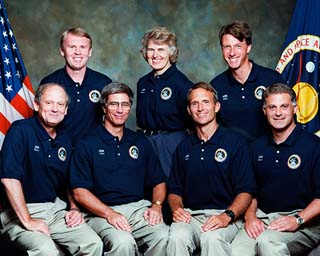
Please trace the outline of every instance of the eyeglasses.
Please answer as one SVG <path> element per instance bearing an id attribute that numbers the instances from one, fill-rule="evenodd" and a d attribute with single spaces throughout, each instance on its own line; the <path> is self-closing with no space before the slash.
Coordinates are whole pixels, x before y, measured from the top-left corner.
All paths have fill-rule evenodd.
<path id="1" fill-rule="evenodd" d="M 117 109 L 121 106 L 122 109 L 127 111 L 130 110 L 131 106 L 131 103 L 127 102 L 107 102 L 106 104 L 109 108 L 113 110 Z"/>

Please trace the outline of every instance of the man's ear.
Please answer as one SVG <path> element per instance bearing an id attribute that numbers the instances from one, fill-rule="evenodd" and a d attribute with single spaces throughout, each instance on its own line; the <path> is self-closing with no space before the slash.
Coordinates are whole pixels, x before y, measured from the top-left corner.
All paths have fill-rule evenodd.
<path id="1" fill-rule="evenodd" d="M 63 58 L 65 55 L 63 48 L 60 48 L 60 54 Z"/>
<path id="2" fill-rule="evenodd" d="M 221 107 L 221 105 L 219 101 L 218 100 L 215 104 L 215 113 L 218 113 Z"/>
<path id="3" fill-rule="evenodd" d="M 39 103 L 35 101 L 33 101 L 33 106 L 35 111 L 38 112 L 39 108 Z"/>
<path id="4" fill-rule="evenodd" d="M 191 116 L 190 106 L 188 104 L 187 109 L 187 111 L 190 116 Z"/>

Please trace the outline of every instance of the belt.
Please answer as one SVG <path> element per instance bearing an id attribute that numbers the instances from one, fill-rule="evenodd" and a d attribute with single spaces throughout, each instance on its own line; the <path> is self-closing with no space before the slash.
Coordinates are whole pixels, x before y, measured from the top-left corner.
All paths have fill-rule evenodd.
<path id="1" fill-rule="evenodd" d="M 171 131 L 155 130 L 154 130 L 141 129 L 137 131 L 147 136 L 157 135 L 162 134 L 166 134 L 171 132 Z"/>

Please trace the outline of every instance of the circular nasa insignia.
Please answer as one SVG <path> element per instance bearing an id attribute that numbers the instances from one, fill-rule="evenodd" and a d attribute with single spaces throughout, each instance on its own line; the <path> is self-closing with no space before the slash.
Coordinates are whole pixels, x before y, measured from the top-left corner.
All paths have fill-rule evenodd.
<path id="1" fill-rule="evenodd" d="M 214 157 L 217 162 L 221 162 L 225 161 L 225 160 L 227 157 L 227 153 L 225 149 L 219 148 L 218 148 L 215 153 Z"/>
<path id="2" fill-rule="evenodd" d="M 65 161 L 67 157 L 67 152 L 65 148 L 64 147 L 60 147 L 58 150 L 58 157 L 61 161 Z"/>
<path id="3" fill-rule="evenodd" d="M 266 88 L 265 86 L 261 85 L 262 86 L 258 86 L 255 90 L 254 93 L 256 98 L 259 100 L 261 100 L 263 96 L 263 94 Z"/>
<path id="4" fill-rule="evenodd" d="M 89 98 L 91 102 L 95 103 L 99 102 L 100 98 L 100 96 L 101 96 L 99 91 L 97 90 L 93 90 L 89 92 Z"/>
<path id="5" fill-rule="evenodd" d="M 161 92 L 161 99 L 166 100 L 170 99 L 172 95 L 172 91 L 171 88 L 167 87 L 166 87 L 162 89 Z"/>
<path id="6" fill-rule="evenodd" d="M 291 155 L 288 159 L 287 164 L 290 169 L 296 169 L 300 166 L 301 162 L 301 159 L 299 155 L 295 154 Z"/>
<path id="7" fill-rule="evenodd" d="M 139 155 L 139 149 L 135 146 L 131 146 L 129 149 L 129 153 L 130 157 L 134 159 L 138 159 Z"/>

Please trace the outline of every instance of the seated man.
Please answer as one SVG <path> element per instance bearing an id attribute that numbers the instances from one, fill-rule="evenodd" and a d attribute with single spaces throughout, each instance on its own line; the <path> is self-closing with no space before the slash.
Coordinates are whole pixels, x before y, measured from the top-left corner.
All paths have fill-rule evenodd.
<path id="1" fill-rule="evenodd" d="M 104 123 L 99 126 L 92 135 L 80 141 L 76 146 L 71 166 L 71 185 L 75 198 L 88 212 L 86 219 L 87 223 L 97 232 L 104 242 L 107 251 L 105 255 L 129 256 L 137 254 L 139 249 L 147 255 L 163 255 L 167 244 L 168 228 L 162 221 L 161 207 L 166 195 L 166 179 L 158 160 L 149 141 L 141 134 L 136 133 L 126 128 L 125 123 L 129 116 L 132 103 L 133 93 L 129 87 L 121 83 L 111 83 L 102 89 L 100 102 L 104 113 Z M 144 199 L 144 191 L 145 185 L 153 187 L 152 203 Z"/>
<path id="2" fill-rule="evenodd" d="M 88 226 L 84 224 L 84 220 L 72 197 L 68 196 L 70 207 L 69 211 L 65 211 L 67 205 L 60 197 L 65 195 L 67 191 L 66 179 L 72 149 L 70 139 L 55 128 L 60 124 L 67 112 L 69 98 L 63 87 L 57 84 L 43 84 L 36 90 L 34 102 L 35 115 L 31 118 L 14 122 L 10 128 L 5 138 L 1 153 L 1 162 L 0 177 L 9 202 L 0 213 L 2 227 L 0 231 L 2 235 L 10 240 L 29 255 L 49 256 L 54 255 L 60 255 L 55 243 L 63 248 L 72 255 L 88 255 L 101 256 L 103 249 L 101 241 L 95 232 Z"/>
<path id="3" fill-rule="evenodd" d="M 252 156 L 257 182 L 257 196 L 252 202 L 245 214 L 245 224 L 244 229 L 240 231 L 232 243 L 233 255 L 263 255 L 281 256 L 290 255 L 300 255 L 314 247 L 320 242 L 320 138 L 303 130 L 294 123 L 294 116 L 297 110 L 296 97 L 294 91 L 284 84 L 275 84 L 266 89 L 263 96 L 264 100 L 263 111 L 271 127 L 272 132 L 258 139 L 252 143 Z"/>
<path id="4" fill-rule="evenodd" d="M 190 89 L 188 95 L 188 111 L 195 123 L 196 133 L 182 141 L 178 146 L 173 159 L 173 167 L 168 184 L 168 199 L 173 215 L 174 222 L 171 226 L 167 250 L 167 255 L 183 256 L 190 255 L 197 249 L 201 249 L 201 255 L 230 255 L 231 249 L 231 242 L 241 226 L 241 220 L 236 220 L 248 208 L 252 198 L 251 194 L 255 192 L 255 183 L 252 169 L 250 164 L 248 150 L 245 139 L 234 132 L 229 131 L 219 126 L 216 120 L 216 115 L 220 108 L 216 92 L 209 84 L 200 81 Z"/>

